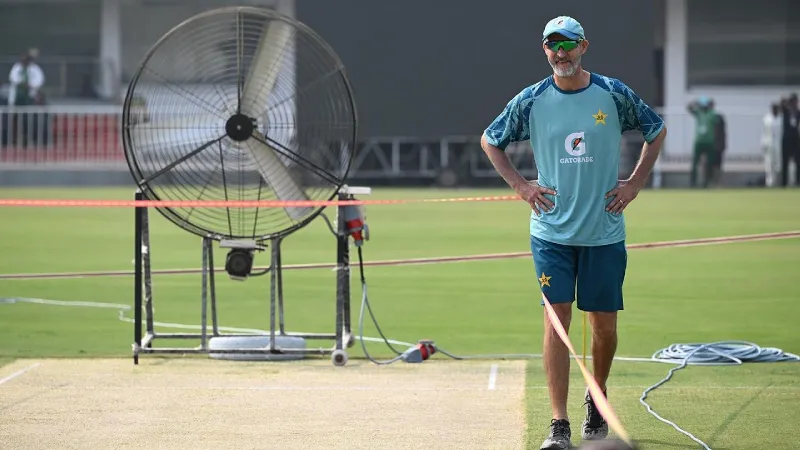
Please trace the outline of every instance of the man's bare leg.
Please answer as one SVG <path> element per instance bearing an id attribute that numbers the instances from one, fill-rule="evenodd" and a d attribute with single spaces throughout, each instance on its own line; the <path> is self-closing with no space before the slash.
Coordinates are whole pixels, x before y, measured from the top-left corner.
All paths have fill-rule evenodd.
<path id="1" fill-rule="evenodd" d="M 592 345 L 591 349 L 593 366 L 593 374 L 595 379 L 605 393 L 608 378 L 617 346 L 617 312 L 590 312 L 588 314 L 592 329 Z"/>
<path id="2" fill-rule="evenodd" d="M 617 345 L 617 334 L 616 330 L 617 312 L 589 312 L 588 316 L 592 327 L 592 357 L 594 376 L 595 380 L 603 392 L 606 392 L 607 382 Z M 584 440 L 606 439 L 608 433 L 608 425 L 600 413 L 593 399 L 589 394 L 587 389 L 586 398 L 587 413 L 582 425 L 582 436 Z"/>
<path id="3" fill-rule="evenodd" d="M 567 401 L 569 385 L 569 371 L 570 363 L 569 350 L 561 340 L 550 322 L 549 317 L 545 310 L 544 319 L 543 360 L 548 383 L 553 419 L 568 419 L 567 410 Z M 567 333 L 570 326 L 572 311 L 572 303 L 551 304 Z"/>

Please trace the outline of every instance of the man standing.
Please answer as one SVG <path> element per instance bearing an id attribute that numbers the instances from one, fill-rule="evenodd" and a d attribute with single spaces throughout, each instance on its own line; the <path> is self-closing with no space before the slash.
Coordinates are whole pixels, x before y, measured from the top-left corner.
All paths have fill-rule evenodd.
<path id="1" fill-rule="evenodd" d="M 780 104 L 771 104 L 771 111 L 764 116 L 762 120 L 762 134 L 761 141 L 762 153 L 764 157 L 765 181 L 766 187 L 775 187 L 777 183 L 781 162 L 782 117 Z"/>
<path id="2" fill-rule="evenodd" d="M 715 105 L 712 99 L 710 103 L 710 107 L 715 113 L 717 117 L 714 130 L 714 142 L 715 146 L 712 173 L 712 179 L 715 187 L 720 187 L 722 184 L 722 169 L 725 151 L 727 147 L 727 132 L 725 118 L 719 111 L 715 109 Z"/>
<path id="3" fill-rule="evenodd" d="M 794 162 L 795 168 L 795 186 L 800 186 L 800 109 L 798 109 L 798 98 L 797 94 L 791 94 L 787 101 L 782 102 L 783 108 L 782 138 L 781 177 L 781 186 L 787 186 L 790 159 Z"/>
<path id="4" fill-rule="evenodd" d="M 42 70 L 35 61 L 37 50 L 33 49 L 27 52 L 22 56 L 21 60 L 13 65 L 9 75 L 10 88 L 9 95 L 9 105 L 14 106 L 23 106 L 36 104 L 45 78 Z"/>
<path id="5" fill-rule="evenodd" d="M 662 119 L 626 85 L 619 80 L 583 70 L 580 60 L 590 45 L 579 22 L 570 17 L 560 16 L 547 23 L 543 32 L 543 49 L 554 73 L 516 94 L 485 131 L 481 139 L 482 147 L 497 171 L 513 190 L 531 206 L 530 242 L 534 265 L 541 290 L 551 304 L 565 329 L 569 330 L 573 303 L 577 297 L 577 307 L 588 313 L 592 328 L 592 357 L 594 377 L 605 394 L 607 381 L 617 344 L 617 311 L 623 309 L 622 287 L 627 263 L 625 222 L 622 213 L 643 187 L 658 156 L 666 131 Z M 566 408 L 570 365 L 568 349 L 561 341 L 545 313 L 543 353 L 552 411 L 550 432 L 540 449 L 565 449 L 571 446 L 571 430 Z M 646 142 L 634 171 L 627 180 L 618 180 L 621 137 L 625 130 L 641 130 Z M 521 176 L 504 151 L 510 142 L 530 140 L 538 172 L 538 180 L 528 181 Z M 582 426 L 582 439 L 602 439 L 607 436 L 608 426 L 587 390 L 585 398 L 587 410 Z"/>
<path id="6" fill-rule="evenodd" d="M 690 186 L 695 187 L 697 183 L 697 173 L 701 160 L 703 163 L 703 187 L 707 187 L 712 178 L 713 170 L 716 164 L 717 149 L 715 140 L 717 127 L 718 116 L 714 110 L 712 101 L 706 97 L 702 97 L 698 101 L 690 103 L 687 108 L 694 117 L 696 122 L 692 163 L 690 179 Z"/>

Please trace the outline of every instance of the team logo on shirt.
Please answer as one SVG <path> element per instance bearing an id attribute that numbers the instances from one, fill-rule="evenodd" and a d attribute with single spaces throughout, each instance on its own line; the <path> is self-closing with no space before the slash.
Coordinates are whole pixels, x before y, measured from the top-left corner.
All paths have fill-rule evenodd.
<path id="1" fill-rule="evenodd" d="M 560 158 L 560 163 L 564 164 L 569 163 L 580 163 L 593 162 L 593 156 L 584 156 L 587 151 L 585 136 L 585 132 L 576 132 L 567 136 L 565 140 L 565 151 L 573 157 Z"/>
<path id="2" fill-rule="evenodd" d="M 601 124 L 606 125 L 606 118 L 609 116 L 600 110 L 602 109 L 598 109 L 598 113 L 597 114 L 593 114 L 592 116 L 595 120 L 595 125 Z"/>

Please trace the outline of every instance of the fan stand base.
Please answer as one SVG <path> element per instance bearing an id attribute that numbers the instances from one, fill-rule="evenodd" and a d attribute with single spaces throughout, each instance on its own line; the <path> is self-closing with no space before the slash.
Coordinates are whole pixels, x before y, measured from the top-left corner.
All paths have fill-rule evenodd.
<path id="1" fill-rule="evenodd" d="M 335 313 L 334 330 L 329 333 L 297 333 L 287 332 L 285 326 L 281 256 L 281 237 L 271 239 L 268 245 L 271 249 L 271 263 L 264 274 L 268 273 L 270 280 L 269 309 L 269 329 L 265 331 L 239 329 L 235 332 L 223 333 L 218 321 L 213 248 L 213 236 L 205 236 L 202 241 L 203 262 L 201 271 L 202 283 L 199 333 L 157 332 L 154 327 L 153 291 L 151 277 L 151 253 L 148 211 L 146 207 L 135 207 L 134 333 L 133 352 L 134 364 L 138 364 L 140 354 L 205 354 L 214 359 L 257 361 L 283 361 L 303 359 L 307 355 L 330 355 L 332 363 L 337 366 L 346 365 L 348 358 L 346 350 L 354 344 L 351 328 L 350 291 L 349 235 L 343 206 L 337 209 L 336 226 L 331 225 L 331 230 L 335 236 L 337 244 Z M 199 339 L 198 347 L 155 347 L 154 341 Z M 354 200 L 354 195 L 372 193 L 369 188 L 355 188 L 343 186 L 338 193 L 339 201 Z M 307 340 L 334 340 L 332 347 L 308 347 Z M 148 199 L 141 190 L 137 190 L 135 199 L 139 201 Z"/>
<path id="2" fill-rule="evenodd" d="M 209 355 L 212 359 L 247 361 L 278 361 L 299 360 L 304 358 L 303 353 L 287 353 L 279 351 L 272 353 L 263 351 L 270 348 L 272 341 L 271 337 L 266 335 L 258 336 L 221 336 L 213 337 L 208 341 Z M 274 348 L 297 350 L 305 350 L 307 341 L 302 337 L 283 335 L 276 335 Z M 215 351 L 229 349 L 253 349 L 261 351 L 248 353 L 220 353 Z"/>

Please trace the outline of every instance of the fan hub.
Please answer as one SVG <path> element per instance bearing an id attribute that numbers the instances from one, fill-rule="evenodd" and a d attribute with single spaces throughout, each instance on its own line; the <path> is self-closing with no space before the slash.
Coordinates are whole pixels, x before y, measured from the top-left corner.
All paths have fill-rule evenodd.
<path id="1" fill-rule="evenodd" d="M 233 140 L 239 142 L 244 141 L 251 137 L 255 127 L 255 120 L 243 114 L 235 114 L 228 119 L 226 123 L 225 129 L 228 137 Z"/>

